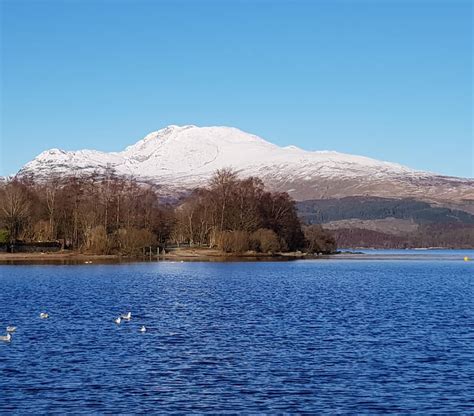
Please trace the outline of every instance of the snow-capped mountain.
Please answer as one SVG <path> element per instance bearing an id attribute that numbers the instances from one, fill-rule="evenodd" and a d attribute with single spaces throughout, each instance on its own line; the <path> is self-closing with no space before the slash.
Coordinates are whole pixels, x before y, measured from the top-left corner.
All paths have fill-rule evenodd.
<path id="1" fill-rule="evenodd" d="M 239 171 L 242 176 L 257 176 L 263 179 L 266 185 L 273 190 L 287 191 L 298 200 L 360 196 L 410 197 L 431 201 L 448 202 L 474 201 L 474 180 L 442 176 L 431 173 L 418 171 L 397 164 L 330 151 L 306 151 L 294 146 L 280 147 L 254 135 L 229 127 L 200 127 L 189 125 L 185 126 L 170 126 L 149 134 L 140 141 L 120 152 L 106 153 L 92 150 L 66 151 L 55 149 L 45 151 L 23 167 L 17 175 L 30 175 L 39 179 L 54 175 L 64 175 L 102 172 L 108 168 L 114 169 L 117 174 L 132 176 L 144 182 L 157 184 L 176 191 L 189 189 L 203 185 L 217 168 L 231 167 Z"/>

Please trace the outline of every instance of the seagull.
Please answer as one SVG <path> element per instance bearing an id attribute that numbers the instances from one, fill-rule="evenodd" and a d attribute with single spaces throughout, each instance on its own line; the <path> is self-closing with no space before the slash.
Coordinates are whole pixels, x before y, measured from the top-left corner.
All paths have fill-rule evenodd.
<path id="1" fill-rule="evenodd" d="M 43 313 L 39 313 L 41 314 L 39 315 L 41 319 L 47 319 L 49 318 L 49 314 L 44 312 L 41 312 Z"/>
<path id="2" fill-rule="evenodd" d="M 7 326 L 6 329 L 7 333 L 12 333 L 16 331 L 17 327 L 13 326 Z"/>
<path id="3" fill-rule="evenodd" d="M 4 336 L 0 336 L 0 341 L 6 342 L 10 342 L 12 338 L 12 337 L 11 333 L 6 333 L 8 334 Z"/>
<path id="4" fill-rule="evenodd" d="M 127 321 L 130 321 L 131 319 L 131 312 L 129 312 L 126 314 L 121 315 L 121 318 Z"/>
<path id="5" fill-rule="evenodd" d="M 115 319 L 114 318 L 114 322 L 118 325 L 122 323 L 121 322 L 122 318 L 120 316 Z"/>
<path id="6" fill-rule="evenodd" d="M 147 330 L 148 329 L 144 326 L 143 325 L 140 329 L 140 330 L 141 333 L 145 333 Z"/>

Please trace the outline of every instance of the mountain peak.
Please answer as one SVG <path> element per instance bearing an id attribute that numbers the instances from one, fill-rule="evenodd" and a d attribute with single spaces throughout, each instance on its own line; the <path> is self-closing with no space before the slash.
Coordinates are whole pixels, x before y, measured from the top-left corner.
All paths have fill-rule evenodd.
<path id="1" fill-rule="evenodd" d="M 66 154 L 66 151 L 56 148 L 51 148 L 51 149 L 44 151 L 37 156 L 37 158 L 45 158 L 52 157 L 60 155 Z"/>
<path id="2" fill-rule="evenodd" d="M 217 169 L 228 167 L 235 169 L 244 176 L 259 176 L 271 188 L 288 192 L 297 199 L 317 199 L 321 198 L 366 195 L 389 197 L 422 196 L 426 199 L 474 199 L 472 181 L 460 179 L 443 177 L 433 174 L 414 170 L 395 163 L 385 162 L 361 156 L 356 156 L 330 151 L 307 151 L 294 146 L 280 147 L 257 136 L 233 127 L 221 126 L 200 127 L 193 125 L 171 125 L 150 133 L 121 152 L 108 153 L 90 150 L 71 152 L 55 149 L 44 152 L 21 169 L 18 175 L 27 174 L 42 178 L 52 174 L 63 175 L 101 171 L 111 167 L 119 174 L 131 175 L 140 180 L 178 189 L 189 189 L 202 185 Z"/>
<path id="3" fill-rule="evenodd" d="M 126 148 L 122 153 L 126 157 L 138 158 L 142 161 L 153 153 L 162 150 L 174 148 L 189 152 L 195 152 L 202 154 L 202 148 L 215 148 L 219 147 L 226 148 L 230 146 L 244 146 L 249 143 L 276 148 L 279 147 L 272 144 L 257 136 L 242 131 L 234 127 L 220 126 L 199 127 L 194 125 L 186 125 L 182 126 L 170 125 L 166 127 L 148 134 L 144 138 L 133 145 Z M 246 150 L 242 147 L 241 151 Z"/>

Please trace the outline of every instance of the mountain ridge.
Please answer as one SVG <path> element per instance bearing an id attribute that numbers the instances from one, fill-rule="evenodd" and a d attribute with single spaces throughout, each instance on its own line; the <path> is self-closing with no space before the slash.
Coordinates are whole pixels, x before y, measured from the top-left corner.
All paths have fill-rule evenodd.
<path id="1" fill-rule="evenodd" d="M 260 176 L 269 188 L 280 191 L 285 191 L 298 200 L 333 198 L 340 198 L 348 196 L 411 197 L 433 202 L 455 202 L 474 201 L 474 179 L 445 176 L 417 170 L 395 163 L 330 151 L 307 151 L 292 145 L 280 147 L 260 137 L 232 127 L 221 126 L 199 127 L 192 125 L 179 126 L 171 125 L 150 133 L 142 139 L 118 152 L 103 152 L 85 149 L 76 151 L 66 151 L 55 148 L 44 151 L 20 170 L 17 176 L 30 176 L 42 180 L 54 175 L 66 176 L 74 174 L 88 174 L 113 169 L 120 175 L 132 176 L 141 181 L 158 185 L 170 192 L 180 192 L 200 186 L 211 176 L 216 169 L 231 167 L 244 176 Z"/>

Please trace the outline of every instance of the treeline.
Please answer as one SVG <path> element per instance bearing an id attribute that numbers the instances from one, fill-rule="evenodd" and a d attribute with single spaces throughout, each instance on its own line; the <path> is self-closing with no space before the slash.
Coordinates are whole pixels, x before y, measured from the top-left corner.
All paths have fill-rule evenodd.
<path id="1" fill-rule="evenodd" d="M 453 223 L 474 224 L 474 215 L 468 213 L 463 211 L 440 207 L 432 206 L 428 203 L 411 199 L 394 199 L 374 197 L 346 197 L 339 199 L 311 200 L 298 202 L 298 206 L 299 216 L 305 221 L 309 223 L 317 223 L 322 224 L 328 222 L 346 219 L 360 219 L 364 220 L 381 219 L 389 217 L 411 220 L 419 224 L 449 224 Z"/>
<path id="2" fill-rule="evenodd" d="M 162 202 L 153 188 L 109 171 L 101 175 L 95 174 L 85 177 L 52 178 L 41 183 L 25 178 L 16 178 L 0 185 L 0 239 L 11 244 L 17 242 L 60 241 L 65 248 L 99 254 L 120 253 L 130 255 L 142 254 L 144 248 L 175 245 L 181 246 L 216 247 L 227 253 L 241 253 L 250 250 L 267 253 L 302 250 L 314 253 L 328 253 L 336 250 L 334 237 L 319 226 L 303 227 L 297 215 L 294 201 L 285 193 L 274 193 L 266 191 L 261 180 L 257 178 L 240 179 L 232 170 L 224 169 L 216 172 L 207 186 L 196 190 L 178 204 L 170 205 Z"/>
<path id="3" fill-rule="evenodd" d="M 197 190 L 182 204 L 175 211 L 176 225 L 173 229 L 172 240 L 176 242 L 194 245 L 217 247 L 226 252 L 244 252 L 248 250 L 264 252 L 293 251 L 300 250 L 326 253 L 335 251 L 335 242 L 327 232 L 318 226 L 302 227 L 294 202 L 287 193 L 265 191 L 263 182 L 257 178 L 239 179 L 234 171 L 224 169 L 217 172 L 211 180 L 207 188 Z"/>
<path id="4" fill-rule="evenodd" d="M 8 242 L 12 243 L 19 240 L 28 242 L 45 241 L 61 241 L 66 248 L 100 254 L 119 252 L 126 254 L 135 254 L 141 251 L 143 247 L 155 245 L 169 236 L 172 222 L 171 211 L 160 204 L 153 189 L 138 185 L 134 180 L 121 178 L 111 173 L 104 177 L 95 174 L 85 177 L 53 178 L 46 182 L 37 183 L 28 179 L 14 179 L 3 185 L 0 190 L 0 217 L 2 227 L 8 232 Z"/>
<path id="5" fill-rule="evenodd" d="M 420 226 L 416 232 L 406 234 L 402 236 L 390 234 L 372 230 L 356 228 L 344 228 L 332 230 L 333 235 L 337 243 L 337 247 L 350 248 L 425 248 L 432 247 L 473 249 L 474 245 L 474 225 L 468 224 L 429 224 Z"/>

